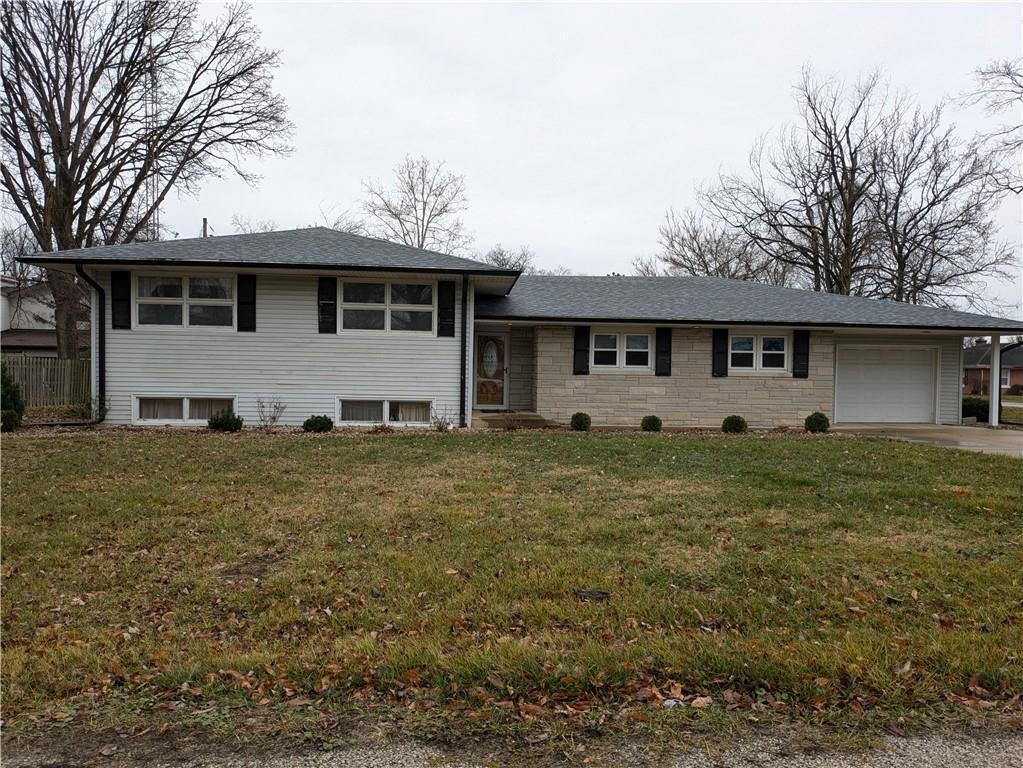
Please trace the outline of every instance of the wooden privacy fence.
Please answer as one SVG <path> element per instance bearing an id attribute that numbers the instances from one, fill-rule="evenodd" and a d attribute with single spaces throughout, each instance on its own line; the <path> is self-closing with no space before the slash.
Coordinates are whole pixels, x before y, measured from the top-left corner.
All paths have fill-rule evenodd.
<path id="1" fill-rule="evenodd" d="M 4 355 L 3 365 L 20 388 L 27 407 L 80 404 L 91 400 L 90 360 L 70 360 L 47 357 L 20 355 Z"/>

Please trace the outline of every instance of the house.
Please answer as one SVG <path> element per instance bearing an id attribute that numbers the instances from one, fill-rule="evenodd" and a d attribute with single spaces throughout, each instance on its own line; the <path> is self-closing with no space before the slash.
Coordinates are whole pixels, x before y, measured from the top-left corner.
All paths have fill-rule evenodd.
<path id="1" fill-rule="evenodd" d="M 990 344 L 982 343 L 963 348 L 963 393 L 969 395 L 988 393 L 990 387 Z M 1013 386 L 1023 387 L 1023 342 L 1001 345 L 1000 388 L 1004 391 Z"/>
<path id="2" fill-rule="evenodd" d="M 590 412 L 595 425 L 637 425 L 644 414 L 658 414 L 667 426 L 719 426 L 723 417 L 736 412 L 758 427 L 800 424 L 808 413 L 821 410 L 837 422 L 960 422 L 963 337 L 1023 332 L 1023 322 L 928 307 L 825 294 L 714 278 L 532 276 L 466 259 L 322 228 L 111 246 L 33 255 L 26 262 L 75 272 L 92 286 L 94 393 L 107 405 L 106 422 L 117 424 L 201 424 L 212 412 L 228 406 L 255 424 L 259 401 L 278 400 L 287 407 L 280 423 L 299 424 L 311 414 L 329 414 L 339 425 L 423 425 L 438 417 L 468 426 L 476 410 L 530 411 L 562 424 L 576 411 Z"/>
<path id="3" fill-rule="evenodd" d="M 25 354 L 36 357 L 57 357 L 57 341 L 54 318 L 54 312 L 50 289 L 43 281 L 20 286 L 15 279 L 5 275 L 0 278 L 0 350 L 4 357 L 17 354 Z M 88 356 L 89 333 L 80 333 L 81 354 Z M 87 331 L 87 326 L 80 323 L 79 327 Z"/>

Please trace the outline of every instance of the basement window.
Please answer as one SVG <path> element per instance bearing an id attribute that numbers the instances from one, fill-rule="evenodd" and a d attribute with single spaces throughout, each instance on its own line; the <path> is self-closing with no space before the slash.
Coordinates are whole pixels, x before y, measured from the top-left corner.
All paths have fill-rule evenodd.
<path id="1" fill-rule="evenodd" d="M 236 398 L 228 396 L 197 396 L 193 397 L 171 396 L 143 396 L 137 398 L 137 421 L 142 422 L 169 423 L 205 423 L 213 414 L 226 410 L 234 410 Z"/>
<path id="2" fill-rule="evenodd" d="M 392 424 L 397 425 L 427 425 L 431 423 L 432 401 L 392 400 L 367 400 L 341 398 L 339 409 L 339 422 L 354 425 Z"/>

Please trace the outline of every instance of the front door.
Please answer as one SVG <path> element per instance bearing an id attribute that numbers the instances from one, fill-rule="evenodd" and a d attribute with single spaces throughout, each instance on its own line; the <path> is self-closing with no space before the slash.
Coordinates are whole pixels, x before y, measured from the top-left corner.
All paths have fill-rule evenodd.
<path id="1" fill-rule="evenodd" d="M 494 410 L 507 408 L 508 342 L 508 334 L 478 334 L 476 338 L 475 369 L 475 399 L 477 408 Z"/>

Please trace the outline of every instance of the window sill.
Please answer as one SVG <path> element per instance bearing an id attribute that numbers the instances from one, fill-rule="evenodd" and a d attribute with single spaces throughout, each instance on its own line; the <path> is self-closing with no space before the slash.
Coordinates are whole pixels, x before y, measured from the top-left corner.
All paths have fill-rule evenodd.
<path id="1" fill-rule="evenodd" d="M 341 337 L 357 337 L 376 338 L 392 336 L 401 337 L 426 338 L 437 338 L 437 331 L 410 331 L 388 330 L 360 329 L 341 329 L 334 334 Z"/>
<path id="2" fill-rule="evenodd" d="M 188 326 L 176 325 L 144 324 L 135 324 L 131 330 L 136 331 L 144 331 L 149 332 L 153 331 L 170 333 L 186 331 L 196 331 L 221 333 L 236 332 L 235 326 L 210 326 L 192 325 Z M 115 330 L 128 330 L 126 329 L 112 329 Z"/>
<path id="3" fill-rule="evenodd" d="M 598 366 L 590 365 L 590 374 L 617 374 L 650 375 L 654 373 L 653 369 L 648 367 L 624 367 Z"/>
<path id="4" fill-rule="evenodd" d="M 728 376 L 745 377 L 763 377 L 770 378 L 791 377 L 792 373 L 791 370 L 781 369 L 756 369 L 728 368 Z"/>

